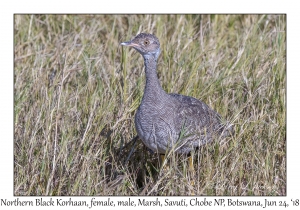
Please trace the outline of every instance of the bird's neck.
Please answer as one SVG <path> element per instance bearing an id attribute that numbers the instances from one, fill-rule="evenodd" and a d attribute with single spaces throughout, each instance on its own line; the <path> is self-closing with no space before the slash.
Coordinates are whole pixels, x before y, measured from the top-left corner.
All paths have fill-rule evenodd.
<path id="1" fill-rule="evenodd" d="M 165 94 L 166 94 L 164 90 L 162 88 L 157 76 L 156 67 L 157 69 L 157 60 L 154 56 L 144 57 L 145 70 L 146 78 L 146 82 L 144 94 L 144 99 L 148 97 L 149 98 L 155 99 L 156 98 L 160 98 Z"/>

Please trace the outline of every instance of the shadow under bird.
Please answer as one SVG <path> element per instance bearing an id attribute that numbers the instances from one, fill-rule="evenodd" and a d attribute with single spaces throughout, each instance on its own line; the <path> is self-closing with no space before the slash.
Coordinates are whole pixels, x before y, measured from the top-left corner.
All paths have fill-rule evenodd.
<path id="1" fill-rule="evenodd" d="M 220 115 L 203 102 L 195 98 L 173 93 L 169 94 L 164 91 L 161 86 L 157 76 L 157 62 L 160 52 L 160 43 L 157 37 L 151 34 L 141 33 L 130 41 L 121 43 L 121 45 L 132 47 L 140 53 L 144 59 L 146 82 L 143 98 L 135 116 L 135 126 L 139 137 L 148 148 L 160 154 L 164 154 L 174 148 L 175 153 L 186 154 L 190 153 L 194 149 L 202 145 L 211 141 L 216 137 L 225 137 L 233 132 L 233 126 L 227 122 L 222 123 Z"/>

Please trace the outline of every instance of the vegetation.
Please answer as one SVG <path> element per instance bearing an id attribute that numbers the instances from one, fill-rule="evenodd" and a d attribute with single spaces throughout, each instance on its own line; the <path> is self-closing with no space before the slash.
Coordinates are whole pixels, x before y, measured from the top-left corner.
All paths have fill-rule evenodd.
<path id="1" fill-rule="evenodd" d="M 14 61 L 14 195 L 216 195 L 286 195 L 286 15 L 14 15 Z M 168 92 L 174 92 L 195 97 L 206 103 L 235 125 L 235 133 L 233 137 L 206 145 L 191 154 L 194 160 L 195 174 L 190 172 L 186 156 L 169 153 L 164 162 L 158 161 L 158 155 L 149 151 L 140 140 L 133 139 L 136 135 L 134 124 L 134 114 L 142 98 L 145 81 L 142 57 L 132 49 L 120 47 L 119 42 L 131 40 L 139 32 L 155 33 L 161 43 L 162 52 L 159 58 L 158 75 L 164 89 Z"/>

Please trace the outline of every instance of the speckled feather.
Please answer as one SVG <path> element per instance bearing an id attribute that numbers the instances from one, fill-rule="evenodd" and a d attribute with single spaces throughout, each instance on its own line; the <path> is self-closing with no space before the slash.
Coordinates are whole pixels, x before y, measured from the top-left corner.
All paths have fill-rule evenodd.
<path id="1" fill-rule="evenodd" d="M 133 47 L 143 56 L 144 60 L 146 76 L 146 83 L 143 98 L 135 116 L 135 124 L 138 135 L 147 147 L 156 152 L 164 154 L 168 150 L 173 149 L 178 153 L 188 153 L 193 149 L 211 141 L 215 137 L 219 136 L 224 137 L 233 131 L 233 127 L 228 125 L 228 123 L 222 124 L 220 115 L 209 107 L 203 102 L 192 97 L 172 93 L 168 94 L 163 90 L 158 80 L 156 71 L 157 65 L 157 61 L 160 51 L 160 45 L 159 41 L 154 35 L 150 34 L 141 33 L 132 40 L 120 44 Z"/>

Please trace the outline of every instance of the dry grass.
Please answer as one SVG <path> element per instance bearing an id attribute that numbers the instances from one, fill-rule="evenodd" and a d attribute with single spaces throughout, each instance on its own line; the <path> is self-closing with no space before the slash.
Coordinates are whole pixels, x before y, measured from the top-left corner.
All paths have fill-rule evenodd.
<path id="1" fill-rule="evenodd" d="M 15 55 L 14 88 L 14 195 L 189 195 L 193 193 L 200 195 L 286 195 L 286 17 L 282 15 L 15 15 Z M 226 119 L 235 124 L 236 133 L 223 144 L 215 143 L 207 145 L 192 154 L 196 168 L 195 178 L 189 173 L 187 158 L 170 153 L 163 165 L 158 164 L 157 155 L 148 151 L 140 141 L 130 141 L 136 134 L 134 126 L 134 115 L 143 95 L 144 81 L 143 61 L 141 56 L 132 50 L 120 48 L 119 42 L 128 40 L 140 32 L 155 33 L 161 42 L 162 50 L 159 60 L 158 75 L 164 89 L 168 92 L 175 92 L 195 97 L 205 102 L 216 110 Z"/>

